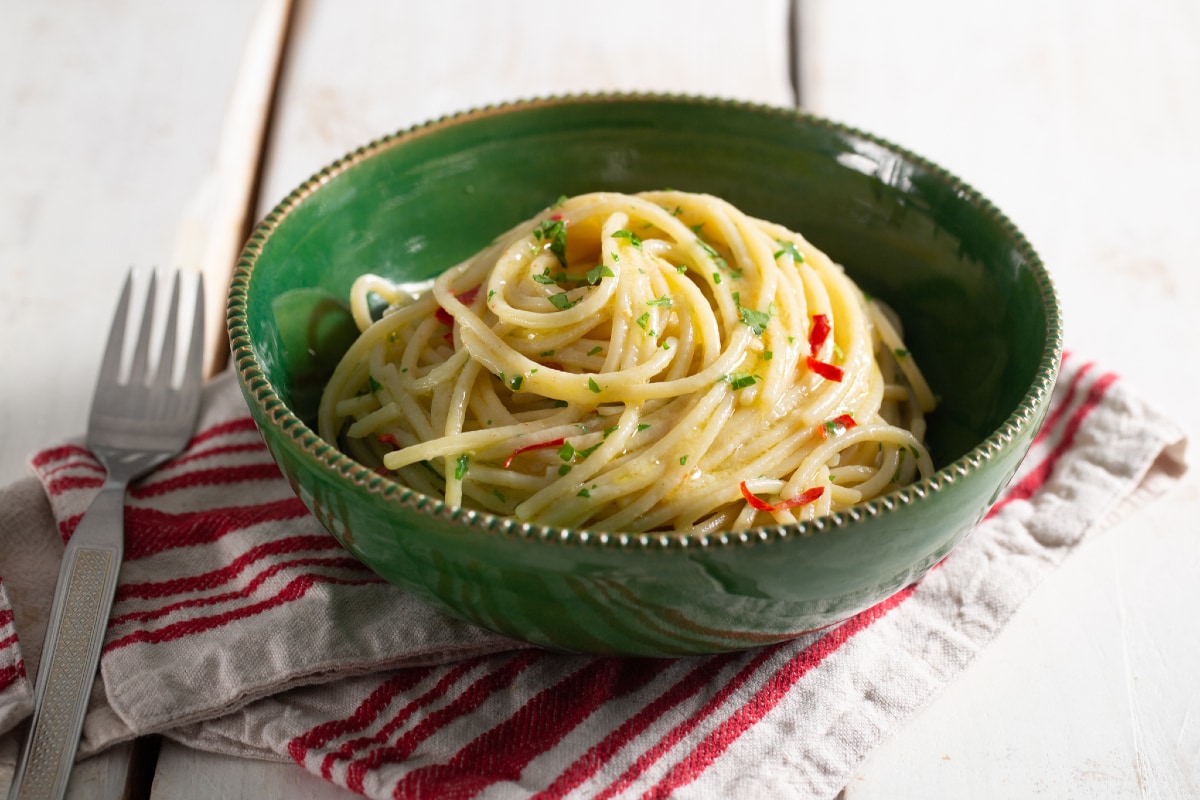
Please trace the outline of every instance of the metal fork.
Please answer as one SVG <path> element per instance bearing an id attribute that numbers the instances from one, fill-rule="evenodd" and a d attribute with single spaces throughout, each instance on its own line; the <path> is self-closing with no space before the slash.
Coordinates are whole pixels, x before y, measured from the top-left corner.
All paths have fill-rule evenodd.
<path id="1" fill-rule="evenodd" d="M 63 797 L 75 756 L 107 625 L 123 555 L 125 494 L 128 483 L 181 452 L 194 431 L 200 402 L 203 346 L 203 290 L 198 286 L 182 380 L 174 381 L 176 343 L 179 324 L 180 275 L 176 273 L 157 368 L 151 375 L 150 363 L 151 331 L 156 292 L 152 274 L 127 381 L 119 378 L 134 274 L 128 275 L 113 321 L 92 404 L 86 444 L 107 470 L 106 480 L 71 537 L 64 553 L 35 687 L 35 711 L 9 795 L 10 800 Z"/>

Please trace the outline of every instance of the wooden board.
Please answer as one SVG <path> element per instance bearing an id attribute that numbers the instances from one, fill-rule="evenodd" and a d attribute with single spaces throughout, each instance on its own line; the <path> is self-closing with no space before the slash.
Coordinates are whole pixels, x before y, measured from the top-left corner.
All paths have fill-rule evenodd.
<path id="1" fill-rule="evenodd" d="M 805 0 L 802 39 L 808 108 L 887 137 L 947 167 L 981 190 L 1018 224 L 1050 267 L 1064 305 L 1068 347 L 1115 370 L 1197 436 L 1194 407 L 1200 376 L 1188 367 L 1200 354 L 1192 323 L 1200 296 L 1200 271 L 1193 268 L 1200 241 L 1200 147 L 1200 18 L 1193 3 L 1158 0 L 1133 6 L 1109 2 L 1082 5 L 1061 0 L 976 4 L 921 0 L 899 4 L 837 0 Z M 1085 546 L 1036 591 L 1011 623 L 955 684 L 869 759 L 845 793 L 847 800 L 943 797 L 1166 798 L 1200 797 L 1200 638 L 1187 610 L 1200 604 L 1200 539 L 1195 535 L 1200 485 L 1194 473 L 1178 491 Z"/>
<path id="2" fill-rule="evenodd" d="M 1200 203 L 1200 14 L 1185 0 L 1152 0 L 1134 7 L 1108 0 L 1082 7 L 1066 0 L 968 4 L 939 0 L 804 0 L 799 24 L 806 107 L 887 137 L 945 165 L 984 192 L 1015 220 L 1050 265 L 1066 307 L 1068 345 L 1114 369 L 1197 434 L 1191 411 L 1200 381 L 1189 365 L 1200 353 L 1190 322 L 1199 297 Z M 128 265 L 172 267 L 182 227 L 215 163 L 245 41 L 262 4 L 223 1 L 203 7 L 149 2 L 91 4 L 75 0 L 49 8 L 12 2 L 0 5 L 0 271 L 14 291 L 0 294 L 0 427 L 0 481 L 16 478 L 29 451 L 82 431 L 108 316 Z M 845 798 L 1200 796 L 1200 640 L 1189 610 L 1200 604 L 1200 538 L 1194 533 L 1200 483 L 1194 474 L 1175 493 L 1083 547 L 1045 582 L 963 676 L 872 755 L 846 789 Z M 562 4 L 447 1 L 429 4 L 311 0 L 298 4 L 257 212 L 260 216 L 303 179 L 345 152 L 382 134 L 472 106 L 552 93 L 617 89 L 689 92 L 789 104 L 787 0 Z M 292 766 L 201 753 L 165 742 L 153 788 L 154 798 L 350 796 Z M 127 749 L 89 762 L 88 787 L 128 785 Z"/>
<path id="3" fill-rule="evenodd" d="M 52 5 L 5 2 L 0 23 L 0 205 L 0 275 L 9 289 L 0 293 L 0 384 L 0 427 L 6 437 L 0 452 L 0 483 L 7 485 L 25 473 L 24 460 L 36 449 L 83 433 L 104 341 L 125 273 L 130 267 L 171 269 L 195 265 L 175 263 L 182 222 L 197 203 L 197 193 L 216 165 L 221 127 L 233 92 L 240 56 L 258 5 L 231 0 L 177 7 L 148 0 L 115 4 L 78 1 Z"/>

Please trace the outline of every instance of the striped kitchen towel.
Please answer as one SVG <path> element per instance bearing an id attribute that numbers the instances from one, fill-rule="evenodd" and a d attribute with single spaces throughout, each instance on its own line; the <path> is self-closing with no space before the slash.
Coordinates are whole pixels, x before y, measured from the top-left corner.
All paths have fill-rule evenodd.
<path id="1" fill-rule="evenodd" d="M 535 649 L 442 616 L 380 580 L 341 550 L 295 499 L 263 446 L 229 373 L 208 385 L 202 425 L 185 453 L 131 489 L 127 503 L 127 555 L 85 731 L 85 753 L 143 733 L 158 732 L 195 747 L 291 762 L 370 797 L 472 797 L 488 788 L 506 797 L 749 796 L 832 797 L 872 748 L 940 690 L 992 639 L 1037 582 L 1089 534 L 1166 489 L 1183 474 L 1184 434 L 1112 375 L 1089 361 L 1067 357 L 1047 422 L 1012 484 L 979 528 L 919 584 L 834 627 L 786 643 L 738 654 L 663 660 L 570 656 Z M 32 462 L 56 520 L 48 539 L 66 540 L 103 477 L 87 450 L 68 444 L 39 453 Z M 31 653 L 7 685 L 0 683 L 0 732 L 27 713 Z M 0 666 L 22 663 L 15 632 L 0 624 Z M 0 576 L 25 567 L 0 555 Z M 0 592 L 0 623 L 11 606 Z"/>

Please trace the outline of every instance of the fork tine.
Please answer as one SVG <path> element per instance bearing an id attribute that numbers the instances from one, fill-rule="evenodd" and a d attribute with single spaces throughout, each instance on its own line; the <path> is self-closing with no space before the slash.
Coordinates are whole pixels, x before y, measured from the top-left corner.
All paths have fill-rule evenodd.
<path id="1" fill-rule="evenodd" d="M 151 272 L 150 279 L 143 310 L 139 333 L 129 374 L 130 383 L 138 382 L 145 383 L 149 350 L 149 344 L 156 294 L 156 273 Z"/>
<path id="2" fill-rule="evenodd" d="M 161 386 L 169 386 L 172 381 L 174 368 L 176 348 L 178 313 L 181 285 L 181 273 L 176 271 L 172 285 L 172 290 L 167 320 L 165 326 L 160 358 L 155 384 Z"/>
<path id="3" fill-rule="evenodd" d="M 197 283 L 191 335 L 187 353 L 181 391 L 198 399 L 199 395 L 197 390 L 201 383 L 203 370 L 204 320 L 204 297 L 203 274 L 199 274 Z"/>
<path id="4" fill-rule="evenodd" d="M 121 357 L 123 351 L 128 312 L 132 288 L 133 274 L 131 270 L 126 277 L 116 311 L 114 316 L 99 373 L 99 380 L 102 384 L 106 382 L 115 383 L 118 377 Z"/>

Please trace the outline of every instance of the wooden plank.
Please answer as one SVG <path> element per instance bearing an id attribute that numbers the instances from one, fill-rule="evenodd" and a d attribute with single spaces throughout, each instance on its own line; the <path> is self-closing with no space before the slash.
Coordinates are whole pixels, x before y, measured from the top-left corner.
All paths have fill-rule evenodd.
<path id="1" fill-rule="evenodd" d="M 520 98 L 585 91 L 633 90 L 692 93 L 787 105 L 792 101 L 787 69 L 787 0 L 703 0 L 682 6 L 663 0 L 619 0 L 603 5 L 560 3 L 552 7 L 530 0 L 500 4 L 458 0 L 417 4 L 386 3 L 381 0 L 308 0 L 297 4 L 260 193 L 260 216 L 311 174 L 352 149 L 387 133 L 468 108 Z M 345 796 L 349 794 L 292 766 L 199 752 L 164 742 L 152 794 L 155 800 L 204 796 L 272 798 Z"/>
<path id="2" fill-rule="evenodd" d="M 194 800 L 198 798 L 220 798 L 224 800 L 262 800 L 304 798 L 311 800 L 342 800 L 359 796 L 350 791 L 334 785 L 290 763 L 254 760 L 194 750 L 171 741 L 164 741 L 159 757 L 151 795 L 156 800 Z"/>
<path id="3" fill-rule="evenodd" d="M 1063 0 L 978 4 L 923 0 L 899 4 L 863 1 L 806 0 L 801 26 L 805 98 L 810 109 L 892 139 L 946 166 L 980 189 L 1015 220 L 1047 261 L 1066 309 L 1067 346 L 1121 373 L 1142 393 L 1197 434 L 1192 407 L 1200 381 L 1194 371 L 1178 368 L 1200 356 L 1191 322 L 1200 284 L 1193 257 L 1200 245 L 1199 206 L 1192 189 L 1200 179 L 1200 20 L 1193 3 L 1158 0 L 1133 7 L 1107 1 L 1083 7 Z M 1193 678 L 1200 669 L 1200 643 L 1187 610 L 1200 603 L 1200 587 L 1192 574 L 1200 556 L 1194 521 L 1200 506 L 1200 485 L 1193 474 L 1181 489 L 1081 549 L 1028 600 L 1005 631 L 954 685 L 872 756 L 846 790 L 848 800 L 932 797 L 1194 797 L 1200 794 L 1200 696 Z"/>
<path id="4" fill-rule="evenodd" d="M 197 190 L 216 163 L 220 128 L 233 88 L 241 49 L 259 4 L 228 0 L 200 5 L 168 5 L 147 0 L 118 4 L 97 4 L 79 1 L 52 5 L 5 3 L 0 31 L 0 211 L 0 275 L 11 290 L 0 293 L 0 381 L 0 428 L 6 432 L 0 455 L 0 483 L 7 484 L 25 473 L 24 459 L 37 448 L 83 432 L 104 339 L 125 271 L 131 266 L 173 268 L 178 228 Z"/>
<path id="5" fill-rule="evenodd" d="M 535 2 L 479 3 L 472 0 L 440 0 L 434 3 L 308 0 L 299 4 L 260 199 L 260 216 L 310 175 L 351 150 L 381 136 L 447 114 L 511 100 L 557 94 L 612 90 L 678 92 L 790 105 L 791 91 L 787 76 L 786 0 L 701 0 L 681 6 L 667 0 L 614 0 L 603 5 Z"/>
<path id="6" fill-rule="evenodd" d="M 199 271 L 205 277 L 205 377 L 211 377 L 225 366 L 229 353 L 225 308 L 232 272 L 253 222 L 252 218 L 266 132 L 292 8 L 292 0 L 263 0 L 247 36 L 221 131 L 213 167 L 197 189 L 176 239 L 175 262 Z"/>
<path id="7" fill-rule="evenodd" d="M 173 268 L 178 227 L 195 191 L 216 160 L 219 126 L 233 88 L 240 50 L 258 4 L 227 0 L 198 5 L 168 5 L 148 0 L 101 4 L 74 0 L 51 5 L 6 3 L 0 11 L 0 236 L 0 275 L 7 287 L 0 295 L 0 427 L 6 439 L 0 451 L 0 484 L 6 485 L 25 474 L 25 460 L 34 450 L 83 433 L 106 332 L 125 271 L 131 266 Z M 68 797 L 125 797 L 139 790 L 142 748 L 128 743 L 79 764 L 73 776 Z M 0 750 L 6 760 L 16 752 L 10 736 Z"/>

